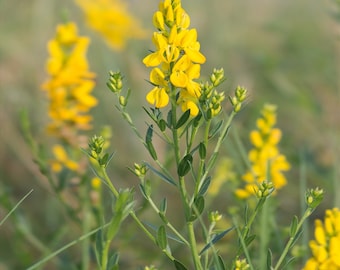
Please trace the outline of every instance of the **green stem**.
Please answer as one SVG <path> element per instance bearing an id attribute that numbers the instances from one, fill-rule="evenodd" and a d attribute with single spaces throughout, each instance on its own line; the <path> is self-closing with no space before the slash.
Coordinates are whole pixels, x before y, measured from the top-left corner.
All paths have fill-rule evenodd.
<path id="1" fill-rule="evenodd" d="M 164 220 L 165 225 L 171 229 L 178 238 L 188 246 L 189 246 L 189 243 L 177 230 L 167 219 L 165 222 Z M 152 208 L 156 211 L 159 216 L 161 213 L 161 212 L 157 206 L 156 206 L 151 197 L 147 197 L 147 199 Z"/>
<path id="2" fill-rule="evenodd" d="M 203 268 L 201 264 L 199 256 L 198 257 L 197 247 L 195 235 L 193 223 L 188 221 L 187 223 L 188 233 L 189 234 L 190 250 L 193 258 L 195 269 L 198 270 L 203 270 Z"/>
<path id="3" fill-rule="evenodd" d="M 83 235 L 88 233 L 90 229 L 90 218 L 91 220 L 89 201 L 88 183 L 87 179 L 83 179 L 82 188 L 81 186 L 82 192 L 82 203 L 81 201 L 83 218 L 82 221 L 82 229 Z M 85 270 L 89 269 L 90 258 L 89 257 L 90 242 L 89 238 L 87 238 L 82 241 L 82 269 Z"/>
<path id="4" fill-rule="evenodd" d="M 268 203 L 264 203 L 261 215 L 260 235 L 259 239 L 260 239 L 259 253 L 260 263 L 260 269 L 264 269 L 266 268 L 267 260 L 266 261 L 267 255 L 267 248 L 269 240 L 269 237 L 271 233 L 271 229 L 269 225 L 269 213 L 270 209 Z"/>
<path id="5" fill-rule="evenodd" d="M 189 219 L 190 217 L 190 208 L 187 191 L 185 185 L 185 181 L 184 177 L 179 177 L 179 186 L 181 195 L 182 203 L 184 207 L 186 220 L 186 224 L 188 232 L 190 248 L 191 253 L 194 264 L 196 270 L 201 270 L 203 269 L 199 258 L 197 250 L 197 246 L 193 224 Z M 179 165 L 180 159 L 179 139 L 177 129 L 174 128 L 177 121 L 177 117 L 176 112 L 177 106 L 175 98 L 171 98 L 172 102 L 171 101 L 172 109 L 171 107 L 172 115 L 172 131 L 173 139 L 174 153 L 177 167 Z M 172 89 L 173 94 L 175 89 Z"/>
<path id="6" fill-rule="evenodd" d="M 289 240 L 286 245 L 284 250 L 281 255 L 275 267 L 271 269 L 275 270 L 278 270 L 281 265 L 282 264 L 290 249 L 291 248 L 298 233 L 300 233 L 300 230 L 303 224 L 308 217 L 312 214 L 313 210 L 313 209 L 308 207 L 305 212 L 297 226 L 297 228 L 295 234 L 290 237 Z"/>
<path id="7" fill-rule="evenodd" d="M 0 222 L 0 226 L 5 222 L 8 217 L 12 214 L 23 201 L 33 192 L 33 189 L 32 189 L 16 204 L 8 213 Z"/>
<path id="8" fill-rule="evenodd" d="M 148 237 L 152 242 L 156 244 L 156 240 L 155 238 L 144 225 L 136 215 L 134 211 L 130 211 L 129 214 L 137 224 L 143 231 Z M 118 198 L 119 194 L 117 190 L 113 185 L 109 177 L 108 176 L 106 171 L 105 168 L 101 167 L 101 172 L 105 181 L 105 182 L 113 194 L 115 198 Z M 166 256 L 172 260 L 174 260 L 174 257 L 166 250 L 162 250 L 166 255 Z"/>
<path id="9" fill-rule="evenodd" d="M 220 136 L 219 137 L 212 154 L 207 165 L 206 170 L 204 174 L 201 179 L 206 179 L 210 171 L 214 165 L 219 152 L 221 146 L 224 140 L 231 125 L 231 123 L 233 119 L 237 113 L 233 111 L 232 111 L 229 117 L 227 122 L 223 128 Z M 201 181 L 199 186 L 198 189 L 199 190 L 200 189 L 203 182 L 204 181 Z"/>

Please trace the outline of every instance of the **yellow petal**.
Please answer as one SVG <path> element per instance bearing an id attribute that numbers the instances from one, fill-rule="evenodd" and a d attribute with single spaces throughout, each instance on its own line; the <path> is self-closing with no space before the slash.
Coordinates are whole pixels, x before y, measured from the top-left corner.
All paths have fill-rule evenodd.
<path id="1" fill-rule="evenodd" d="M 157 108 L 161 108 L 166 106 L 167 105 L 169 101 L 169 97 L 167 93 L 166 92 L 165 88 L 154 87 L 147 95 L 146 98 L 149 103 L 153 105 Z"/>

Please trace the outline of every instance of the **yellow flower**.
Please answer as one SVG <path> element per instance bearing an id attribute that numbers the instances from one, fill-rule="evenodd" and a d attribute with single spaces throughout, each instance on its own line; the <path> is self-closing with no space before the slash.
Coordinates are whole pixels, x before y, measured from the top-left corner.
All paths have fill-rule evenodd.
<path id="1" fill-rule="evenodd" d="M 199 109 L 197 105 L 197 98 L 193 97 L 195 96 L 190 95 L 188 91 L 180 91 L 179 93 L 178 104 L 182 105 L 181 106 L 182 111 L 188 111 L 186 110 L 190 109 L 190 115 L 194 116 L 198 115 L 199 111 Z"/>
<path id="2" fill-rule="evenodd" d="M 155 68 L 151 71 L 150 76 L 150 81 L 155 87 L 148 93 L 146 97 L 147 101 L 155 106 L 155 107 L 160 108 L 164 107 L 168 104 L 169 100 L 169 97 L 167 93 L 167 81 L 165 80 L 165 76 L 163 72 L 158 68 Z"/>
<path id="3" fill-rule="evenodd" d="M 317 270 L 322 269 L 326 270 L 331 269 L 340 270 L 340 212 L 338 208 L 334 208 L 326 210 L 324 221 L 319 220 L 315 220 L 315 229 L 314 234 L 315 240 L 311 240 L 309 244 L 310 248 L 312 252 L 312 257 L 307 261 L 305 265 L 304 270 Z"/>
<path id="4" fill-rule="evenodd" d="M 264 181 L 269 181 L 273 183 L 276 191 L 286 185 L 287 181 L 282 172 L 286 171 L 290 169 L 290 165 L 284 155 L 280 154 L 278 147 L 281 137 L 281 131 L 273 126 L 276 124 L 276 106 L 266 104 L 261 112 L 262 117 L 257 120 L 257 129 L 250 132 L 250 140 L 254 148 L 249 151 L 248 158 L 251 164 L 251 169 L 243 175 L 242 179 L 246 182 L 246 186 L 242 189 L 236 190 L 236 196 L 242 199 L 248 198 L 248 197 L 256 192 L 258 184 Z"/>
<path id="5" fill-rule="evenodd" d="M 91 128 L 91 123 L 92 117 L 87 114 L 92 107 L 96 106 L 97 100 L 91 94 L 95 84 L 93 79 L 95 75 L 89 71 L 89 66 L 86 58 L 86 54 L 89 43 L 89 38 L 78 36 L 77 31 L 77 26 L 71 22 L 57 26 L 55 38 L 48 42 L 48 49 L 50 56 L 47 62 L 47 71 L 50 77 L 43 85 L 43 89 L 47 91 L 49 102 L 49 115 L 52 120 L 48 127 L 48 130 L 64 139 L 68 136 L 71 129 L 75 133 L 80 130 L 85 130 Z M 68 132 L 65 132 L 65 128 L 69 130 Z"/>
<path id="6" fill-rule="evenodd" d="M 124 1 L 118 0 L 74 0 L 83 11 L 86 17 L 87 22 L 89 26 L 103 36 L 108 45 L 113 49 L 120 50 L 124 48 L 128 39 L 135 38 L 144 38 L 147 32 L 141 27 L 139 22 L 129 14 L 127 5 Z"/>
<path id="7" fill-rule="evenodd" d="M 153 23 L 157 30 L 153 35 L 153 40 L 156 50 L 148 55 L 143 59 L 143 63 L 148 67 L 159 67 L 157 72 L 163 74 L 161 77 L 166 81 L 161 84 L 150 81 L 155 86 L 146 96 L 147 101 L 158 108 L 164 107 L 169 103 L 169 99 L 178 97 L 177 103 L 185 111 L 189 109 L 192 116 L 198 115 L 199 111 L 198 102 L 201 95 L 201 89 L 200 84 L 194 81 L 200 77 L 200 64 L 204 63 L 206 59 L 200 51 L 200 45 L 197 39 L 197 33 L 196 29 L 187 29 L 190 24 L 190 18 L 182 7 L 180 0 L 167 0 L 159 2 L 159 10 L 154 13 L 153 18 Z M 151 73 L 155 72 L 154 69 Z"/>
<path id="8" fill-rule="evenodd" d="M 59 172 L 61 171 L 64 166 L 72 171 L 76 171 L 80 168 L 79 167 L 78 163 L 70 159 L 67 154 L 63 146 L 59 145 L 55 145 L 52 150 L 55 157 L 55 160 L 52 161 L 51 167 L 54 172 Z"/>

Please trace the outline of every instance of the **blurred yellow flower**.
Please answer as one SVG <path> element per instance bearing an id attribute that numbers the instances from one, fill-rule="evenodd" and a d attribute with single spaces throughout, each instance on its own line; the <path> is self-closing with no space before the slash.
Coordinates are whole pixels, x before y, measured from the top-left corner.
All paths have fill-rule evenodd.
<path id="1" fill-rule="evenodd" d="M 61 171 L 63 167 L 65 167 L 72 171 L 76 171 L 80 168 L 79 167 L 78 163 L 72 160 L 68 157 L 68 155 L 63 146 L 59 145 L 55 145 L 52 150 L 55 157 L 55 160 L 52 161 L 51 164 L 52 171 L 56 172 L 60 172 Z"/>
<path id="2" fill-rule="evenodd" d="M 154 13 L 153 18 L 153 24 L 157 30 L 153 35 L 152 40 L 157 50 L 148 55 L 143 59 L 143 63 L 148 67 L 158 67 L 151 72 L 152 74 L 156 70 L 161 74 L 162 81 L 150 81 L 155 87 L 145 96 L 148 102 L 158 108 L 166 107 L 171 97 L 174 101 L 178 96 L 177 104 L 180 105 L 183 111 L 190 109 L 190 114 L 195 117 L 199 112 L 198 102 L 201 95 L 201 86 L 195 80 L 200 78 L 200 65 L 206 61 L 205 57 L 200 51 L 200 45 L 197 39 L 197 33 L 196 29 L 188 29 L 190 22 L 189 16 L 181 6 L 181 0 L 167 0 L 159 2 L 159 10 Z"/>
<path id="3" fill-rule="evenodd" d="M 86 37 L 77 36 L 77 27 L 74 23 L 70 22 L 69 23 L 58 25 L 54 39 L 48 42 L 48 49 L 50 56 L 47 62 L 47 71 L 50 77 L 43 85 L 43 89 L 47 91 L 49 100 L 49 115 L 52 120 L 48 127 L 51 132 L 65 139 L 71 129 L 75 132 L 79 130 L 85 130 L 91 128 L 90 123 L 93 117 L 88 114 L 89 110 L 97 104 L 97 100 L 91 94 L 95 84 L 93 80 L 95 74 L 89 71 L 88 63 L 86 57 L 87 48 L 90 40 Z"/>
<path id="4" fill-rule="evenodd" d="M 264 181 L 269 181 L 273 183 L 276 191 L 286 185 L 287 180 L 283 174 L 283 172 L 290 169 L 290 165 L 286 159 L 286 157 L 280 153 L 278 147 L 281 137 L 281 131 L 274 127 L 276 123 L 276 106 L 268 104 L 266 104 L 261 112 L 262 117 L 257 120 L 257 130 L 252 131 L 250 134 L 250 140 L 254 148 L 248 152 L 248 157 L 252 169 L 245 173 L 242 178 L 246 182 L 246 186 L 244 188 L 236 190 L 236 196 L 242 199 L 247 198 L 256 192 L 257 188 L 257 184 L 261 183 Z"/>
<path id="5" fill-rule="evenodd" d="M 309 244 L 312 252 L 312 256 L 306 263 L 304 270 L 340 270 L 340 212 L 338 208 L 334 208 L 326 210 L 324 221 L 319 220 L 315 220 L 315 230 L 314 232 L 315 240 L 311 240 Z"/>
<path id="6" fill-rule="evenodd" d="M 83 11 L 86 17 L 86 21 L 91 28 L 99 33 L 105 40 L 110 47 L 116 50 L 120 50 L 124 48 L 128 39 L 133 38 L 144 38 L 146 35 L 146 31 L 141 27 L 139 22 L 128 12 L 128 7 L 126 2 L 119 0 L 74 0 Z"/>

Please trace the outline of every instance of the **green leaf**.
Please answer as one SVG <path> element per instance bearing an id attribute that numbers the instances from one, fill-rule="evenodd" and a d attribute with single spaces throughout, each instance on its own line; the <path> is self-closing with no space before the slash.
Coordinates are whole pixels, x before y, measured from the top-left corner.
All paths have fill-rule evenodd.
<path id="1" fill-rule="evenodd" d="M 187 268 L 180 262 L 176 260 L 174 260 L 174 263 L 176 270 L 187 270 Z"/>
<path id="2" fill-rule="evenodd" d="M 202 116 L 202 114 L 200 111 L 199 114 L 195 117 L 193 121 L 193 125 L 194 127 L 198 127 Z"/>
<path id="3" fill-rule="evenodd" d="M 209 137 L 209 139 L 213 138 L 220 130 L 222 126 L 223 122 L 223 120 L 220 120 L 214 127 L 211 131 Z"/>
<path id="4" fill-rule="evenodd" d="M 202 160 L 205 159 L 206 155 L 206 148 L 205 144 L 201 142 L 199 145 L 199 155 Z"/>
<path id="5" fill-rule="evenodd" d="M 166 235 L 168 239 L 169 239 L 173 240 L 182 244 L 185 244 L 185 242 L 184 242 L 175 235 L 173 234 L 167 233 Z M 150 223 L 144 222 L 143 223 L 145 224 L 153 230 L 157 232 L 158 232 L 158 228 L 154 225 Z"/>
<path id="6" fill-rule="evenodd" d="M 157 235 L 157 242 L 159 246 L 162 250 L 165 250 L 166 249 L 168 244 L 167 240 L 167 236 L 165 227 L 166 226 L 162 225 L 158 228 Z"/>
<path id="7" fill-rule="evenodd" d="M 193 159 L 192 155 L 191 154 L 187 154 L 187 155 L 183 157 L 183 158 L 180 162 L 178 166 L 178 171 L 177 169 L 178 174 L 180 177 L 184 176 L 190 171 Z"/>
<path id="8" fill-rule="evenodd" d="M 188 110 L 183 113 L 183 114 L 179 119 L 176 124 L 175 129 L 177 129 L 184 125 L 186 123 L 190 116 L 190 109 L 188 109 Z"/>
<path id="9" fill-rule="evenodd" d="M 175 186 L 177 186 L 177 183 L 172 179 L 168 177 L 164 174 L 159 171 L 149 164 L 150 163 L 145 162 L 144 164 L 154 173 L 160 177 L 160 178 L 166 182 Z"/>
<path id="10" fill-rule="evenodd" d="M 296 216 L 294 216 L 290 227 L 290 236 L 293 237 L 296 233 L 298 222 L 298 217 Z"/>
<path id="11" fill-rule="evenodd" d="M 172 110 L 169 110 L 169 111 L 167 115 L 167 125 L 170 129 L 172 126 Z"/>
<path id="12" fill-rule="evenodd" d="M 154 147 L 152 143 L 153 129 L 153 125 L 150 125 L 148 128 L 146 135 L 145 141 L 146 143 L 146 147 L 148 150 L 151 156 L 154 160 L 156 160 L 158 159 L 157 154 Z"/>
<path id="13" fill-rule="evenodd" d="M 206 178 L 203 181 L 203 183 L 200 188 L 198 194 L 200 196 L 204 196 L 206 193 L 210 185 L 211 181 L 211 177 L 210 176 Z"/>
<path id="14" fill-rule="evenodd" d="M 268 249 L 267 256 L 267 263 L 266 261 L 267 265 L 267 270 L 271 270 L 272 268 L 272 253 L 270 249 Z"/>
<path id="15" fill-rule="evenodd" d="M 98 263 L 102 261 L 103 245 L 104 242 L 102 229 L 100 229 L 96 234 L 95 241 L 95 252 Z"/>
<path id="16" fill-rule="evenodd" d="M 213 245 L 221 239 L 228 233 L 235 228 L 233 227 L 230 228 L 219 233 L 215 235 L 209 243 L 205 246 L 203 248 L 199 254 L 200 256 Z"/>
<path id="17" fill-rule="evenodd" d="M 99 164 L 102 166 L 107 167 L 107 166 L 112 159 L 114 154 L 115 153 L 111 153 L 110 156 L 107 152 L 103 157 L 99 159 Z"/>
<path id="18" fill-rule="evenodd" d="M 256 238 L 256 235 L 251 235 L 245 238 L 245 245 L 248 246 L 249 246 L 252 241 Z"/>
<path id="19" fill-rule="evenodd" d="M 161 202 L 160 207 L 160 211 L 163 213 L 165 213 L 167 209 L 167 200 L 165 197 Z"/>
<path id="20" fill-rule="evenodd" d="M 142 184 L 140 184 L 140 188 L 142 193 L 144 197 L 148 200 L 151 194 L 151 182 L 148 180 L 147 180 Z"/>
<path id="21" fill-rule="evenodd" d="M 219 268 L 218 269 L 226 270 L 227 269 L 221 256 L 219 255 L 218 254 L 218 258 Z"/>
<path id="22" fill-rule="evenodd" d="M 298 231 L 297 231 L 295 236 L 291 244 L 290 248 L 293 247 L 302 234 L 303 230 L 301 229 Z"/>
<path id="23" fill-rule="evenodd" d="M 162 132 L 165 131 L 165 130 L 167 126 L 167 124 L 165 120 L 164 119 L 160 119 L 158 123 L 158 126 L 159 128 Z"/>
<path id="24" fill-rule="evenodd" d="M 118 270 L 119 266 L 118 264 L 119 262 L 119 255 L 116 251 L 109 259 L 106 270 Z"/>
<path id="25" fill-rule="evenodd" d="M 203 196 L 199 196 L 194 199 L 194 203 L 192 209 L 191 218 L 190 216 L 190 221 L 193 221 L 199 217 L 202 213 L 204 209 L 205 203 L 204 197 Z"/>

